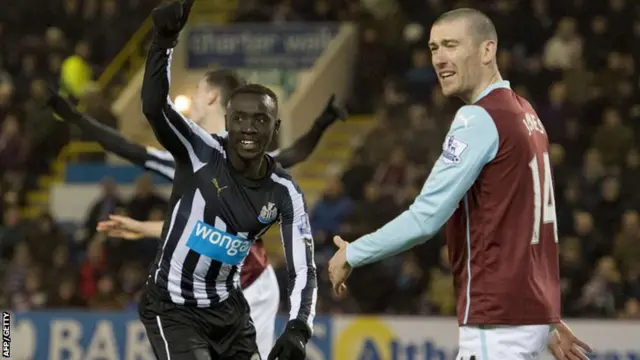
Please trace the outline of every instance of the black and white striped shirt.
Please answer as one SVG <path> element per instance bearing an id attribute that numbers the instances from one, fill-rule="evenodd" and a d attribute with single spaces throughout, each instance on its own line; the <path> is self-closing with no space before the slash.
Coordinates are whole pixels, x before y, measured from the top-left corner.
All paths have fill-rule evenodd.
<path id="1" fill-rule="evenodd" d="M 239 175 L 227 162 L 225 149 L 226 139 L 208 133 L 177 111 L 168 96 L 170 75 L 169 69 L 172 50 L 160 50 L 152 46 L 147 59 L 142 90 L 143 110 L 158 140 L 171 154 L 176 163 L 169 212 L 162 233 L 163 243 L 150 274 L 150 291 L 165 300 L 188 306 L 206 307 L 225 300 L 233 289 L 239 289 L 240 269 L 252 243 L 274 223 L 279 221 L 289 277 L 290 318 L 302 320 L 312 328 L 317 296 L 317 285 L 313 241 L 304 196 L 289 174 L 269 158 L 272 165 L 268 176 L 260 181 L 249 180 Z"/>

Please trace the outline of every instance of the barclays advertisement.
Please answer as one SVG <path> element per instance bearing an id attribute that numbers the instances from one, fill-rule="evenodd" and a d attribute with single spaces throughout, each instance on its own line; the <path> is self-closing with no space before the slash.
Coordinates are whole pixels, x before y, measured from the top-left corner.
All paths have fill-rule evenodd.
<path id="1" fill-rule="evenodd" d="M 213 67 L 244 68 L 257 69 L 295 69 L 299 70 L 311 68 L 338 32 L 340 24 L 334 23 L 316 23 L 312 24 L 298 23 L 289 23 L 285 24 L 236 24 L 221 26 L 204 25 L 191 27 L 188 32 L 187 59 L 187 66 L 191 69 L 207 69 Z"/>
<path id="2" fill-rule="evenodd" d="M 18 360 L 136 360 L 155 359 L 147 340 L 144 328 L 133 312 L 120 313 L 76 312 L 31 312 L 27 313 L 3 313 L 3 357 Z M 318 316 L 315 321 L 314 335 L 307 347 L 308 360 L 454 360 L 457 352 L 457 324 L 454 318 L 424 317 Z M 595 321 L 569 320 L 572 329 L 594 347 L 595 352 L 589 358 L 600 360 L 640 360 L 640 321 Z M 280 333 L 288 319 L 282 315 L 277 321 L 276 332 Z M 543 359 L 552 359 L 547 355 Z"/>

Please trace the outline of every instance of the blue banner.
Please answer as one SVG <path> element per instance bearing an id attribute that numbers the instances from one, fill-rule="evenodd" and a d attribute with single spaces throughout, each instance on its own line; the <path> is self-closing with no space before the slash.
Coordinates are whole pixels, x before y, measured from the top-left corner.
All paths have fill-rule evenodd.
<path id="1" fill-rule="evenodd" d="M 135 182 L 137 178 L 146 172 L 150 173 L 154 184 L 171 184 L 169 180 L 150 171 L 147 171 L 138 166 L 126 164 L 120 165 L 114 165 L 102 163 L 77 163 L 67 165 L 65 169 L 65 182 L 69 184 L 77 184 L 100 183 L 104 177 L 111 178 L 119 184 L 131 184 Z"/>
<path id="2" fill-rule="evenodd" d="M 15 360 L 155 360 L 154 356 L 147 339 L 144 327 L 135 312 L 64 312 L 46 311 L 14 314 L 8 327 L 8 316 L 3 315 L 3 357 Z M 458 326 L 455 318 L 424 317 L 360 316 L 337 315 L 333 316 L 318 316 L 314 322 L 314 335 L 307 345 L 307 360 L 398 360 L 456 360 L 458 344 Z M 640 321 L 592 320 L 582 320 L 570 319 L 570 325 L 576 334 L 592 346 L 594 351 L 589 358 L 593 360 L 640 360 L 640 343 L 637 338 L 640 333 Z M 276 323 L 276 334 L 280 335 L 287 321 L 287 316 L 278 316 Z M 554 360 L 550 354 L 543 354 L 540 360 Z"/>
<path id="3" fill-rule="evenodd" d="M 75 359 L 91 360 L 151 360 L 155 359 L 147 339 L 144 327 L 138 319 L 136 312 L 30 312 L 13 314 L 11 321 L 10 342 L 11 360 L 69 360 Z M 329 317 L 316 317 L 314 338 L 308 344 L 309 359 L 314 360 L 330 359 L 331 349 L 331 326 Z M 280 335 L 287 321 L 286 316 L 279 316 L 276 323 L 276 333 Z"/>
<path id="4" fill-rule="evenodd" d="M 283 25 L 265 24 L 238 24 L 223 26 L 196 26 L 189 29 L 188 39 L 187 66 L 192 69 L 204 69 L 216 67 L 263 69 L 305 69 L 310 68 L 327 47 L 338 31 L 340 25 L 336 23 L 318 23 L 314 24 L 298 23 L 288 23 Z"/>

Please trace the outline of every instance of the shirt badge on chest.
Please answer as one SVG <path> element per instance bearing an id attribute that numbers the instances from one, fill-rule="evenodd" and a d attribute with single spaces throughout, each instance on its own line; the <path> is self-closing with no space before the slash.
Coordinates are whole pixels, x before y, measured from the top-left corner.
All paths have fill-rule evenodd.
<path id="1" fill-rule="evenodd" d="M 258 217 L 258 221 L 264 224 L 268 224 L 272 222 L 276 219 L 278 213 L 278 209 L 276 208 L 274 203 L 268 201 L 267 205 L 263 206 Z"/>

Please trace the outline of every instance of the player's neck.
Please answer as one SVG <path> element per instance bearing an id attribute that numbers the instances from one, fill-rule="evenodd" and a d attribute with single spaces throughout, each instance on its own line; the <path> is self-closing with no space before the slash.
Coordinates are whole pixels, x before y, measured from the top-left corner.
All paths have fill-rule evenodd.
<path id="1" fill-rule="evenodd" d="M 474 89 L 466 99 L 462 99 L 466 104 L 470 104 L 474 102 L 489 86 L 495 83 L 503 80 L 499 71 L 496 70 L 488 74 L 482 80 L 479 84 L 479 86 Z"/>
<path id="2" fill-rule="evenodd" d="M 235 150 L 229 148 L 227 151 L 229 161 L 234 170 L 244 177 L 251 180 L 258 180 L 264 178 L 268 170 L 269 163 L 266 156 L 262 155 L 253 159 L 244 159 L 239 156 Z"/>

